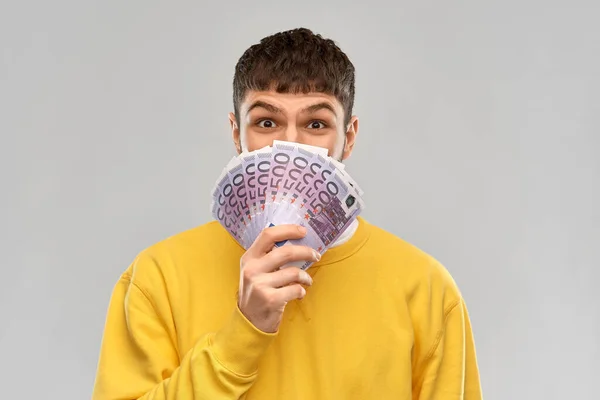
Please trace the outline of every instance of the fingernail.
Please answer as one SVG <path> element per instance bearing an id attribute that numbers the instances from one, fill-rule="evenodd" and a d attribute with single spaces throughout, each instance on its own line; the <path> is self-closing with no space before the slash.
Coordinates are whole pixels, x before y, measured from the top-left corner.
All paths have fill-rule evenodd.
<path id="1" fill-rule="evenodd" d="M 315 261 L 319 261 L 321 258 L 321 254 L 318 252 L 314 250 L 313 249 L 313 253 Z"/>
<path id="2" fill-rule="evenodd" d="M 313 281 L 310 275 L 307 273 L 303 271 L 302 273 L 303 279 L 304 280 L 310 284 L 308 285 L 312 285 Z"/>
<path id="3" fill-rule="evenodd" d="M 302 226 L 298 226 L 298 229 L 301 234 L 305 234 L 307 233 L 307 229 L 306 228 Z"/>

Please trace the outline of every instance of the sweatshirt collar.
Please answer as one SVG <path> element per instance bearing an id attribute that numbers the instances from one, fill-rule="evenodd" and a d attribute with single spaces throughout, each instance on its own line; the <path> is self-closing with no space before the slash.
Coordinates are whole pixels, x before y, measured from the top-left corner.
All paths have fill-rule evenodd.
<path id="1" fill-rule="evenodd" d="M 320 261 L 312 265 L 308 270 L 335 263 L 351 256 L 359 250 L 369 239 L 371 228 L 370 224 L 363 218 L 357 216 L 358 226 L 350 239 L 342 244 L 329 249 L 324 253 Z"/>

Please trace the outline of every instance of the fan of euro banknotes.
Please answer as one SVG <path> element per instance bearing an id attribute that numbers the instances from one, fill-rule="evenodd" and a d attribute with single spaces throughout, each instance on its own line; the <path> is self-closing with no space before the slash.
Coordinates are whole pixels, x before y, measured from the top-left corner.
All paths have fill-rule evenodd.
<path id="1" fill-rule="evenodd" d="M 345 170 L 345 165 L 328 156 L 328 149 L 290 142 L 274 141 L 273 145 L 251 152 L 244 152 L 231 159 L 220 175 L 212 191 L 211 211 L 213 216 L 233 237 L 243 248 L 248 249 L 264 228 L 285 224 L 298 224 L 307 228 L 307 235 L 301 239 L 278 242 L 276 246 L 291 244 L 310 246 L 321 254 L 325 253 L 344 231 L 357 217 L 364 208 L 361 189 Z M 306 261 L 294 265 L 306 270 L 313 263 Z"/>

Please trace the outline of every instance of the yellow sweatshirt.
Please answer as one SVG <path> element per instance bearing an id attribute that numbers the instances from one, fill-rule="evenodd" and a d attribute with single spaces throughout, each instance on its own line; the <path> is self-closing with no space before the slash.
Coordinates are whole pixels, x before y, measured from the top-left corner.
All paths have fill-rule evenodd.
<path id="1" fill-rule="evenodd" d="M 244 251 L 216 221 L 170 237 L 142 251 L 116 284 L 109 306 L 93 394 L 93 400 L 124 399 L 161 399 L 332 400 L 418 400 L 481 399 L 481 390 L 472 332 L 465 303 L 455 283 L 444 267 L 419 249 L 360 218 L 358 230 L 349 241 L 326 252 L 320 262 L 307 269 L 314 281 L 304 299 L 287 304 L 279 331 L 273 334 L 258 331 L 235 306 L 239 277 L 239 259 Z"/>

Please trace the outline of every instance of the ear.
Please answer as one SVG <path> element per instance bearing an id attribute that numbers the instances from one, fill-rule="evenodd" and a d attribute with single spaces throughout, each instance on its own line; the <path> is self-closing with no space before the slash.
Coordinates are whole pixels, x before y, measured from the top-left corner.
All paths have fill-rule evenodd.
<path id="1" fill-rule="evenodd" d="M 230 112 L 229 115 L 229 119 L 230 125 L 232 132 L 232 136 L 235 147 L 236 147 L 236 151 L 240 154 L 242 153 L 240 130 L 234 113 Z"/>
<path id="2" fill-rule="evenodd" d="M 352 117 L 347 127 L 345 135 L 345 146 L 343 150 L 342 160 L 345 160 L 350 157 L 355 143 L 359 128 L 359 121 L 357 116 L 352 116 Z"/>

